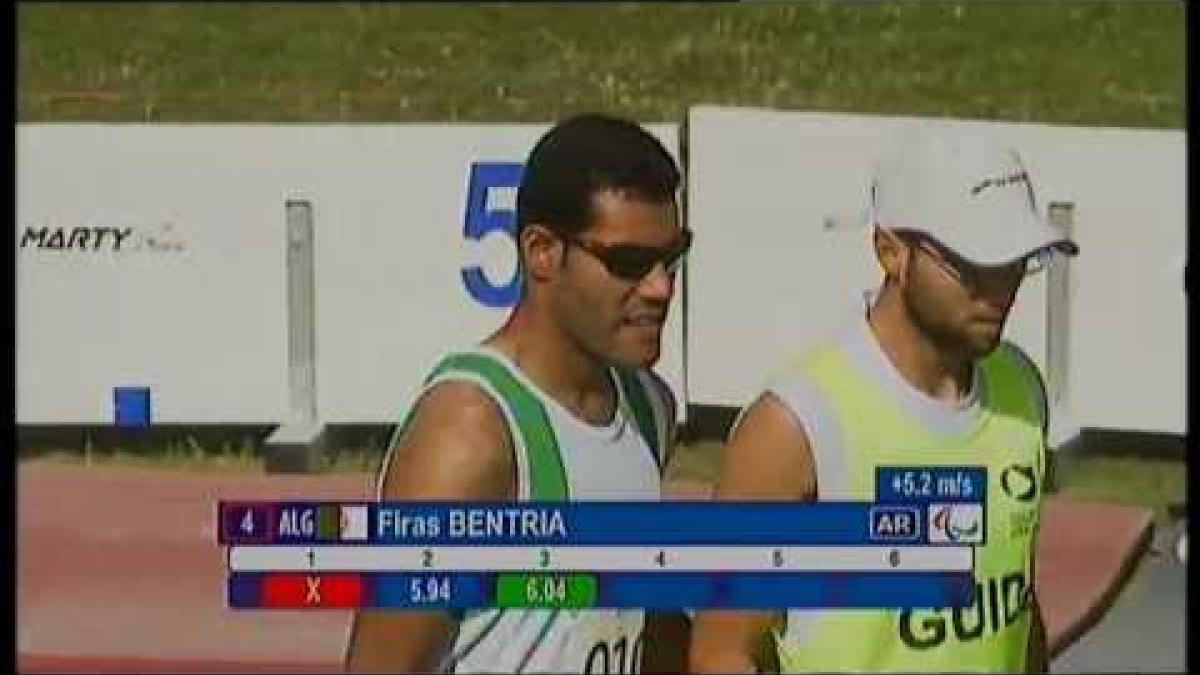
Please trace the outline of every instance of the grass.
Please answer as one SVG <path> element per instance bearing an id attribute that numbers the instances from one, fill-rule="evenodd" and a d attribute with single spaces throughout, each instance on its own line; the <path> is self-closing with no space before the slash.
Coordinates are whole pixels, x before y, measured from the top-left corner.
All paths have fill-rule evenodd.
<path id="1" fill-rule="evenodd" d="M 703 103 L 888 114 L 932 115 L 1083 125 L 1183 128 L 1185 95 L 1183 2 L 1039 3 L 886 3 L 527 5 L 164 3 L 23 3 L 18 6 L 17 114 L 19 122 L 545 122 L 581 110 L 606 110 L 648 122 L 680 120 L 687 106 Z"/>
<path id="2" fill-rule="evenodd" d="M 1062 461 L 1059 467 L 1059 494 L 1072 499 L 1142 506 L 1154 509 L 1157 522 L 1164 523 L 1170 521 L 1169 507 L 1187 503 L 1187 464 L 1181 460 L 1097 456 L 1093 457 L 1077 457 Z"/>
<path id="3" fill-rule="evenodd" d="M 236 454 L 210 453 L 195 455 L 186 451 L 163 451 L 157 455 L 118 449 L 110 451 L 86 453 L 76 450 L 65 450 L 58 449 L 40 451 L 35 454 L 22 456 L 22 463 L 74 466 L 113 467 L 131 467 L 194 472 L 229 472 L 236 473 L 260 471 L 264 468 L 261 458 Z"/>
<path id="4" fill-rule="evenodd" d="M 717 480 L 722 447 L 722 443 L 712 442 L 676 446 L 668 464 L 667 475 L 668 480 L 678 480 L 708 483 L 713 483 Z"/>
<path id="5" fill-rule="evenodd" d="M 251 448 L 234 448 L 208 449 L 195 445 L 188 446 L 178 445 L 162 448 L 136 450 L 119 448 L 100 451 L 85 449 L 45 449 L 21 452 L 22 462 L 75 466 L 118 467 L 133 467 L 175 471 L 229 473 L 261 473 L 266 470 L 263 456 Z M 378 453 L 354 450 L 327 454 L 319 471 L 330 473 L 358 473 L 374 471 L 378 465 Z"/>

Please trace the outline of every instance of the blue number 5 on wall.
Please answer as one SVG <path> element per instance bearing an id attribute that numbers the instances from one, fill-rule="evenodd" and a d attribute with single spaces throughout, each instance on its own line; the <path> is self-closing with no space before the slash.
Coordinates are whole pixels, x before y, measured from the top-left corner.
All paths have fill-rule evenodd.
<path id="1" fill-rule="evenodd" d="M 513 256 L 517 255 L 515 206 L 489 207 L 489 191 L 501 189 L 516 190 L 520 183 L 523 167 L 521 163 L 489 162 L 477 162 L 471 164 L 463 232 L 467 239 L 478 242 L 492 232 L 505 232 L 513 243 Z M 486 306 L 500 308 L 513 306 L 518 302 L 521 291 L 521 273 L 519 264 L 514 267 L 513 277 L 504 285 L 496 286 L 488 279 L 479 265 L 464 267 L 460 270 L 461 278 L 468 293 L 478 302 Z"/>

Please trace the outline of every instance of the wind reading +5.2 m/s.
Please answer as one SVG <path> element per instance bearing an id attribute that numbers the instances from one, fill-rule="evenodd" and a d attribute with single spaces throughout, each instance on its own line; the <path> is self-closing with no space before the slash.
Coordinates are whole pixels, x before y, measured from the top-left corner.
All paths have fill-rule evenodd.
<path id="1" fill-rule="evenodd" d="M 920 469 L 908 469 L 894 472 L 890 478 L 890 486 L 893 494 L 906 499 L 943 499 L 950 498 L 973 499 L 978 498 L 975 485 L 966 472 L 949 472 Z"/>

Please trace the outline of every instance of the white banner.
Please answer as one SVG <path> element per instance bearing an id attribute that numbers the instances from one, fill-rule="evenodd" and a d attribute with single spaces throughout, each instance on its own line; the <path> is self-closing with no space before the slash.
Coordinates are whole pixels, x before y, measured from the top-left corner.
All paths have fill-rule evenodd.
<path id="1" fill-rule="evenodd" d="M 419 382 L 441 353 L 471 344 L 500 326 L 512 302 L 515 249 L 509 234 L 519 164 L 546 125 L 255 126 L 21 125 L 17 129 L 17 408 L 19 424 L 110 424 L 115 386 L 149 387 L 155 423 L 269 424 L 285 420 L 288 410 L 285 202 L 294 198 L 311 202 L 315 237 L 315 378 L 317 418 L 330 423 L 389 423 L 409 404 Z M 899 118 L 702 107 L 690 111 L 687 216 L 697 242 L 676 296 L 688 298 L 686 393 L 681 302 L 672 307 L 659 369 L 684 402 L 743 406 L 781 359 L 861 307 L 861 294 L 879 282 L 867 231 L 846 216 L 864 209 L 870 166 Z M 991 127 L 1021 149 L 1034 175 L 1040 203 L 1073 202 L 1081 255 L 1070 263 L 1067 402 L 1075 425 L 1181 433 L 1184 428 L 1184 160 L 1182 132 L 957 122 Z M 1024 287 L 1007 333 L 1044 366 L 1046 359 L 1046 279 L 1041 276 Z M 651 127 L 669 149 L 678 147 L 675 126 Z"/>
<path id="2" fill-rule="evenodd" d="M 315 237 L 315 334 L 317 419 L 332 423 L 390 423 L 401 413 L 440 354 L 471 345 L 501 325 L 515 297 L 507 287 L 516 270 L 516 249 L 509 234 L 519 166 L 547 125 L 242 126 L 21 125 L 17 133 L 18 355 L 18 423 L 23 424 L 110 424 L 113 420 L 113 387 L 131 385 L 151 388 L 154 423 L 276 423 L 288 414 L 285 201 L 294 198 L 311 202 Z M 659 372 L 678 391 L 682 391 L 682 318 L 676 305 L 667 324 Z M 672 153 L 678 145 L 675 126 L 650 127 Z"/>
<path id="3" fill-rule="evenodd" d="M 150 387 L 155 423 L 271 423 L 283 413 L 285 386 L 284 199 L 290 187 L 305 182 L 302 171 L 311 160 L 295 130 L 267 127 L 164 127 L 133 125 L 20 125 L 16 134 L 17 176 L 17 421 L 21 424 L 107 424 L 113 421 L 113 388 L 121 385 Z"/>

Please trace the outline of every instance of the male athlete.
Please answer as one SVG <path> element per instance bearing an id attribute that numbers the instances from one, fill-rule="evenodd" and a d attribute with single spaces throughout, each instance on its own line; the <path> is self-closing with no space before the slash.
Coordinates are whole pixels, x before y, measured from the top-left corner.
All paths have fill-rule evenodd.
<path id="1" fill-rule="evenodd" d="M 447 356 L 432 372 L 383 461 L 378 492 L 381 500 L 655 500 L 660 498 L 660 477 L 674 433 L 675 401 L 666 384 L 648 368 L 659 359 L 661 334 L 673 293 L 674 273 L 690 246 L 690 233 L 679 224 L 676 194 L 681 176 L 673 159 L 655 138 L 633 123 L 600 115 L 584 115 L 559 123 L 539 140 L 527 160 L 517 198 L 517 239 L 524 286 L 522 297 L 504 327 L 474 348 Z M 685 639 L 657 640 L 655 629 L 683 631 L 682 618 L 653 617 L 643 637 L 643 610 L 566 610 L 480 609 L 456 615 L 443 611 L 404 612 L 360 611 L 351 629 L 345 664 L 351 671 L 393 671 L 633 673 L 642 666 L 681 669 Z M 676 642 L 675 660 L 663 649 Z"/>
<path id="2" fill-rule="evenodd" d="M 830 338 L 809 347 L 793 365 L 774 378 L 743 415 L 728 441 L 716 495 L 725 500 L 875 500 L 875 467 L 886 465 L 977 465 L 987 467 L 986 543 L 975 551 L 975 604 L 969 608 L 882 610 L 790 610 L 784 613 L 719 611 L 701 612 L 694 627 L 689 663 L 695 672 L 751 672 L 774 659 L 781 671 L 1046 671 L 1046 638 L 1033 588 L 1036 536 L 1045 462 L 1046 402 L 1041 376 L 1033 364 L 1014 344 L 1001 341 L 1002 330 L 1023 279 L 1057 253 L 1074 255 L 1078 250 L 1039 217 L 1030 180 L 1017 154 L 972 133 L 938 125 L 909 131 L 879 165 L 872 188 L 873 246 L 885 280 L 846 326 Z"/>

